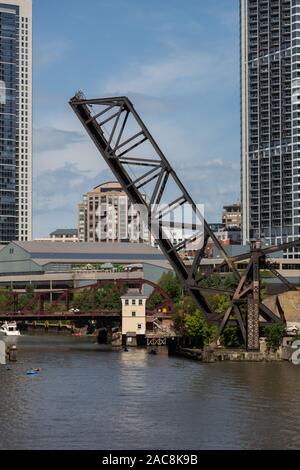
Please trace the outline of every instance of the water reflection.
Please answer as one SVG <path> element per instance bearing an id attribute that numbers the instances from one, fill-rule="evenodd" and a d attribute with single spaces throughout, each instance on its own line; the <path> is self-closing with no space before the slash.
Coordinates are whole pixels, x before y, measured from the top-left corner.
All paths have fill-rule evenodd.
<path id="1" fill-rule="evenodd" d="M 134 350 L 114 352 L 101 352 L 75 338 L 49 337 L 22 337 L 18 345 L 18 363 L 12 365 L 11 372 L 0 367 L 0 449 L 128 449 L 132 448 L 165 449 L 197 449 L 300 448 L 299 417 L 300 368 L 287 363 L 262 364 L 231 363 L 201 364 L 176 358 L 169 358 L 166 354 L 150 355 L 144 350 Z M 41 367 L 43 372 L 33 378 L 24 374 L 31 367 Z"/>

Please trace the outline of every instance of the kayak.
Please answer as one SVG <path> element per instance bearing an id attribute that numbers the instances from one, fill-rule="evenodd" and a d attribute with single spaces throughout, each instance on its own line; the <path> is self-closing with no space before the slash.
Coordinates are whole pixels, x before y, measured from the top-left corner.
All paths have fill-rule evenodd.
<path id="1" fill-rule="evenodd" d="M 36 369 L 32 369 L 27 371 L 26 374 L 27 375 L 36 375 L 42 370 L 38 368 Z"/>

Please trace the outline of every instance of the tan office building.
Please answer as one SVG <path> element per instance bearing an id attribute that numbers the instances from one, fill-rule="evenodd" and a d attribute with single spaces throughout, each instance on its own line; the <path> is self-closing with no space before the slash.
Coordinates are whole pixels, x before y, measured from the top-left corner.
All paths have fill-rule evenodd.
<path id="1" fill-rule="evenodd" d="M 143 242 L 147 243 L 149 240 L 149 234 L 147 229 L 140 221 L 137 213 L 123 190 L 118 182 L 107 182 L 96 187 L 91 191 L 83 195 L 83 201 L 78 207 L 78 233 L 79 241 L 84 242 Z"/>
<path id="2" fill-rule="evenodd" d="M 241 206 L 238 202 L 237 204 L 228 205 L 223 207 L 222 219 L 222 223 L 225 227 L 226 229 L 231 228 L 241 228 L 242 217 L 241 214 Z"/>

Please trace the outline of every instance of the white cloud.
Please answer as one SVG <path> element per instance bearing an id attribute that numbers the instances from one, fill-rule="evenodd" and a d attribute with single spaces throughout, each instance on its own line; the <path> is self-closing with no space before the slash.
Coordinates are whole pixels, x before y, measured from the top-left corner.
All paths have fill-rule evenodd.
<path id="1" fill-rule="evenodd" d="M 213 89 L 216 86 L 222 88 L 230 81 L 232 81 L 232 70 L 234 59 L 230 53 L 225 49 L 221 48 L 210 52 L 186 52 L 174 53 L 163 60 L 156 62 L 141 64 L 131 64 L 128 69 L 118 75 L 118 78 L 114 78 L 105 83 L 104 90 L 105 93 L 133 93 L 171 96 L 185 94 L 189 95 L 194 93 L 201 94 Z"/>
<path id="2" fill-rule="evenodd" d="M 41 172 L 38 176 L 34 178 L 34 208 L 34 228 L 35 236 L 45 236 L 53 230 L 62 226 L 77 227 L 77 205 L 82 201 L 82 195 L 102 182 L 112 179 L 109 170 L 95 172 L 92 174 L 86 171 L 80 170 L 76 164 L 64 163 L 59 167 L 54 169 Z"/>
<path id="3" fill-rule="evenodd" d="M 66 110 L 56 114 L 48 113 L 39 121 L 39 127 L 35 126 L 34 135 L 34 175 L 42 174 L 42 172 L 55 170 L 65 165 L 77 165 L 80 171 L 90 172 L 92 174 L 98 173 L 105 168 L 105 164 L 95 146 L 70 108 L 66 106 Z"/>
<path id="4" fill-rule="evenodd" d="M 50 149 L 37 154 L 35 156 L 34 174 L 37 175 L 43 173 L 41 172 L 56 170 L 67 164 L 75 164 L 81 170 L 91 174 L 95 174 L 107 166 L 104 161 L 94 147 L 92 142 L 86 141 L 71 144 L 66 147 L 62 147 L 59 149 Z"/>
<path id="5" fill-rule="evenodd" d="M 44 152 L 49 150 L 53 150 L 66 149 L 70 145 L 78 143 L 87 140 L 85 136 L 75 131 L 68 131 L 51 127 L 47 127 L 43 128 L 34 128 L 34 152 Z"/>
<path id="6" fill-rule="evenodd" d="M 209 52 L 179 50 L 174 46 L 167 57 L 161 60 L 144 63 L 133 63 L 126 69 L 101 84 L 99 96 L 125 94 L 129 96 L 151 132 L 197 203 L 204 203 L 208 220 L 220 220 L 222 205 L 239 198 L 239 165 L 238 150 L 228 129 L 227 117 L 218 115 L 219 99 L 224 99 L 238 82 L 238 75 L 234 84 L 232 79 L 236 58 L 232 56 L 232 52 L 219 45 Z M 62 214 L 65 209 L 68 225 L 76 225 L 76 206 L 84 192 L 99 183 L 99 174 L 106 176 L 107 165 L 71 110 L 64 108 L 61 113 L 53 112 L 43 116 L 36 131 L 35 160 L 35 199 L 36 229 L 41 235 L 59 226 L 59 221 L 64 221 Z M 186 103 L 188 99 L 194 101 L 191 111 Z M 219 136 L 216 140 L 216 129 Z"/>

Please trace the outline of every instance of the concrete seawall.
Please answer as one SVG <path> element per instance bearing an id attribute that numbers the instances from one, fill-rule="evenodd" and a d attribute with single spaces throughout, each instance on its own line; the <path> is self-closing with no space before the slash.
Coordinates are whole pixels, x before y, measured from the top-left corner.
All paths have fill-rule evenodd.
<path id="1" fill-rule="evenodd" d="M 285 347 L 279 348 L 279 350 L 275 352 L 270 351 L 260 352 L 248 352 L 243 350 L 214 348 L 195 349 L 185 348 L 179 346 L 173 354 L 190 359 L 207 363 L 211 363 L 223 361 L 242 362 L 268 362 L 289 361 L 293 352 L 292 348 Z"/>

